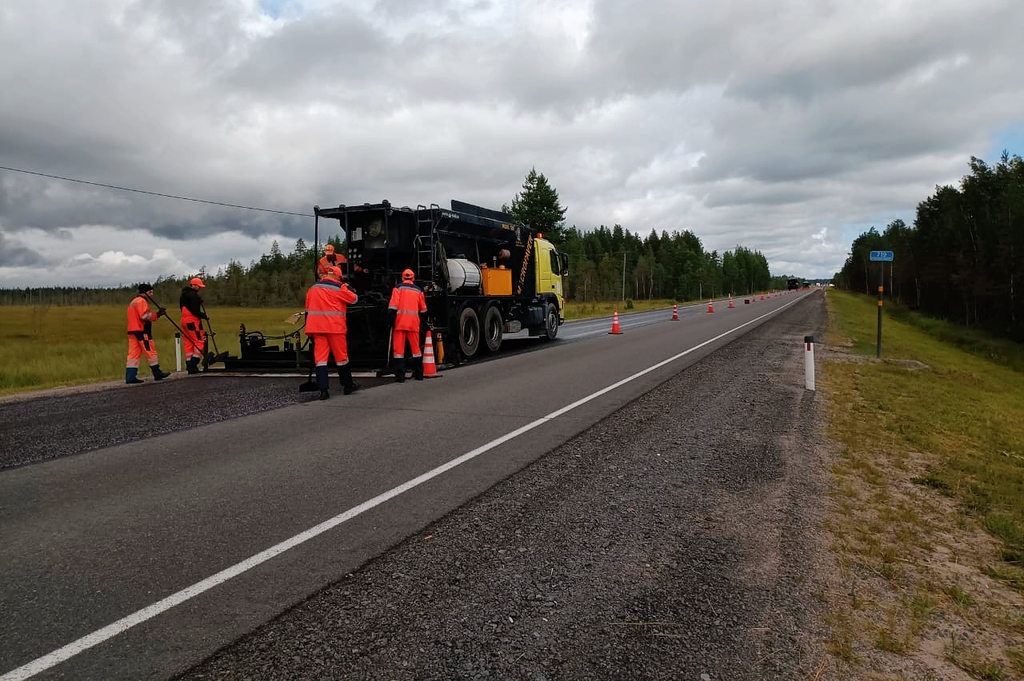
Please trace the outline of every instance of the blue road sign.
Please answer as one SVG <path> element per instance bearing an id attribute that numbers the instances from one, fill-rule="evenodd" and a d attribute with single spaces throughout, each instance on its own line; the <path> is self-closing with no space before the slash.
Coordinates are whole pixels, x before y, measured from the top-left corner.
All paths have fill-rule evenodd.
<path id="1" fill-rule="evenodd" d="M 894 251 L 871 251 L 869 259 L 871 261 L 892 262 L 894 259 Z"/>

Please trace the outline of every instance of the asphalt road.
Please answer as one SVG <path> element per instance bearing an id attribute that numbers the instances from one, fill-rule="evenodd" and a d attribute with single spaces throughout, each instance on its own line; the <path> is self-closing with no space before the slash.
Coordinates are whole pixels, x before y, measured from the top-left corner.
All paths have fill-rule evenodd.
<path id="1" fill-rule="evenodd" d="M 719 300 L 715 314 L 681 307 L 679 322 L 670 322 L 665 312 L 621 315 L 621 337 L 608 334 L 608 320 L 565 325 L 558 340 L 537 352 L 512 353 L 445 372 L 441 378 L 402 385 L 386 384 L 327 402 L 301 401 L 286 384 L 270 384 L 290 396 L 266 410 L 252 404 L 263 388 L 250 392 L 214 377 L 85 394 L 91 418 L 111 425 L 101 432 L 131 432 L 108 446 L 97 433 L 90 447 L 51 452 L 52 460 L 0 471 L 0 561 L 6 574 L 0 587 L 0 678 L 165 679 L 193 664 L 467 501 L 786 307 L 802 295 L 786 295 L 728 310 Z M 195 401 L 199 386 L 235 406 L 223 408 L 224 417 L 195 417 L 195 410 L 169 410 L 168 426 L 131 429 L 154 414 L 146 398 L 163 406 Z M 5 456 L 26 423 L 12 423 L 7 416 L 37 401 L 2 404 Z M 33 408 L 45 414 L 48 399 L 68 400 L 55 411 L 75 413 L 75 397 L 45 398 Z"/>

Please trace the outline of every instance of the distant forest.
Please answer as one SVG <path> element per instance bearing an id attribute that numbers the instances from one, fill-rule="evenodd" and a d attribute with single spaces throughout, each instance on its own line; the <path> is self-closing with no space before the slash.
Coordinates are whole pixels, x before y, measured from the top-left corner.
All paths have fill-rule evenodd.
<path id="1" fill-rule="evenodd" d="M 1020 342 L 1024 340 L 1024 162 L 1020 156 L 1005 153 L 994 167 L 973 156 L 969 164 L 971 172 L 962 179 L 958 187 L 938 185 L 934 194 L 918 205 L 913 226 L 908 226 L 901 220 L 892 221 L 881 234 L 874 227 L 854 240 L 850 255 L 834 280 L 836 286 L 877 296 L 878 285 L 884 285 L 886 297 L 933 317 L 949 320 Z M 870 251 L 894 251 L 893 263 L 870 262 Z"/>
<path id="2" fill-rule="evenodd" d="M 788 275 L 771 276 L 766 258 L 761 253 L 741 247 L 723 254 L 705 251 L 699 238 L 688 230 L 681 233 L 651 232 L 645 239 L 617 225 L 585 232 L 573 226 L 561 232 L 557 247 L 570 256 L 570 271 L 566 287 L 567 298 L 578 302 L 633 299 L 701 300 L 730 294 L 739 295 L 786 287 Z M 207 306 L 289 307 L 303 304 L 306 290 L 313 282 L 313 258 L 310 247 L 300 238 L 289 255 L 284 253 L 275 241 L 270 252 L 246 267 L 236 261 L 214 273 L 198 271 L 207 286 L 201 293 Z M 115 288 L 72 288 L 0 289 L 0 305 L 91 305 L 126 304 L 137 293 L 135 285 Z M 154 281 L 154 299 L 172 309 L 191 274 L 180 278 L 167 278 Z M 330 240 L 339 250 L 345 251 L 337 235 Z"/>

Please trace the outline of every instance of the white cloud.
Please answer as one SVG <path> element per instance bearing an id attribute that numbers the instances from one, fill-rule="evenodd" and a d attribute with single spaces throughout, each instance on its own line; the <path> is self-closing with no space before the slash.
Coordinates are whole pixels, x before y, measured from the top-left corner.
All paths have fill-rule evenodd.
<path id="1" fill-rule="evenodd" d="M 837 271 L 857 230 L 901 218 L 912 223 L 914 207 L 940 184 L 959 180 L 970 158 L 1022 123 L 1024 91 L 1014 87 L 1024 55 L 1024 6 L 1016 0 L 866 0 L 857 4 L 803 0 L 405 0 L 6 0 L 0 10 L 0 91 L 19 95 L 0 99 L 0 165 L 216 201 L 309 213 L 313 205 L 391 201 L 399 205 L 463 200 L 494 207 L 510 201 L 532 166 L 547 176 L 568 208 L 567 222 L 585 228 L 618 223 L 635 233 L 692 229 L 708 249 L 723 251 L 740 245 L 764 252 L 773 271 L 817 278 Z M 276 237 L 287 251 L 299 236 L 311 241 L 313 219 L 215 207 L 0 171 L 0 286 L 118 284 L 258 258 Z M 57 262 L 53 252 L 72 251 Z"/>

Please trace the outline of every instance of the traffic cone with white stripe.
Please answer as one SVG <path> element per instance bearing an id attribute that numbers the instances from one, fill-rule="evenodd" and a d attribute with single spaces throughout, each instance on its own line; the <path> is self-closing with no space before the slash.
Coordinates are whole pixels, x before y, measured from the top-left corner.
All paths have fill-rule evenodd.
<path id="1" fill-rule="evenodd" d="M 713 300 L 709 300 L 709 302 L 707 310 L 708 313 L 714 313 Z"/>
<path id="2" fill-rule="evenodd" d="M 434 358 L 434 354 L 431 331 L 427 330 L 423 356 L 423 378 L 432 378 L 441 376 L 437 372 Z"/>
<path id="3" fill-rule="evenodd" d="M 612 328 L 609 334 L 622 334 L 618 315 L 617 310 L 614 310 L 613 317 Z"/>
<path id="4" fill-rule="evenodd" d="M 673 310 L 672 314 L 671 321 L 678 321 L 679 319 L 678 312 L 678 308 L 677 304 L 673 304 Z"/>
<path id="5" fill-rule="evenodd" d="M 730 296 L 728 308 L 732 309 L 735 308 L 734 303 L 734 301 L 732 296 Z"/>

